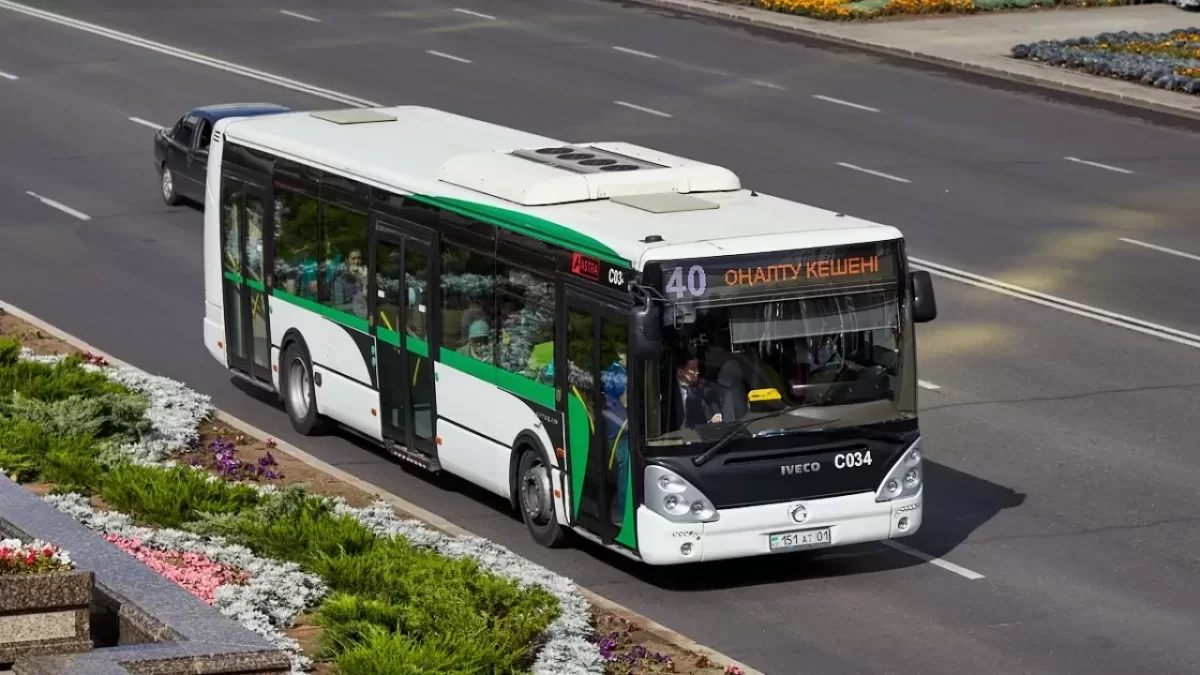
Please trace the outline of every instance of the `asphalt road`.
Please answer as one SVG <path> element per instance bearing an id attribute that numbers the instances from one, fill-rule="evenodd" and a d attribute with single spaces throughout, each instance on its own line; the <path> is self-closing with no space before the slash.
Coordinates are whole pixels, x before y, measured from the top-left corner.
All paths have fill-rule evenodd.
<path id="1" fill-rule="evenodd" d="M 452 481 L 431 481 L 343 438 L 301 439 L 290 432 L 285 413 L 235 386 L 201 346 L 201 217 L 195 210 L 162 206 L 150 162 L 150 130 L 131 118 L 167 125 L 190 105 L 225 100 L 270 100 L 301 108 L 330 107 L 330 102 L 0 11 L 0 73 L 0 112 L 0 297 L 134 364 L 190 383 L 228 411 L 698 640 L 769 673 L 1066 673 L 1195 672 L 1200 663 L 1197 573 L 1200 561 L 1194 428 L 1200 363 L 1192 349 L 967 286 L 939 283 L 940 320 L 920 330 L 921 377 L 940 388 L 923 392 L 923 423 L 928 444 L 928 512 L 923 530 L 904 544 L 946 563 L 942 567 L 882 545 L 657 573 L 591 548 L 551 552 L 531 544 L 520 521 L 492 499 Z M 1053 160 L 1055 153 L 1082 155 L 1064 136 L 1068 129 L 1111 148 L 1085 157 L 1107 163 L 1197 151 L 1194 139 L 1114 118 L 787 45 L 755 42 L 730 29 L 650 18 L 676 32 L 669 39 L 607 4 L 491 2 L 471 9 L 497 16 L 507 8 L 534 28 L 434 29 L 493 21 L 397 1 L 393 24 L 363 18 L 371 3 L 342 4 L 342 12 L 294 6 L 320 23 L 261 9 L 240 17 L 219 2 L 201 13 L 130 1 L 97 21 L 382 102 L 428 103 L 572 138 L 624 137 L 726 164 L 765 190 L 900 224 L 920 256 L 985 274 L 1042 266 L 1046 239 L 1076 241 L 1077 253 L 1061 262 L 1072 274 L 1055 292 L 1120 311 L 1131 301 L 1160 312 L 1152 318 L 1186 329 L 1195 261 L 1130 245 L 1106 247 L 1118 223 L 1055 220 L 1057 213 L 1114 210 L 1122 199 L 1136 200 L 1145 222 L 1164 223 L 1153 242 L 1188 249 L 1184 206 L 1160 197 L 1192 168 L 1146 158 L 1131 176 Z M 734 70 L 796 89 L 707 84 L 700 66 Z M 664 54 L 662 58 L 612 64 L 627 55 L 600 44 L 607 29 L 619 45 Z M 952 186 L 977 186 L 964 199 L 914 192 L 939 177 Z M 869 87 L 836 84 L 866 78 L 881 68 L 889 96 L 868 101 Z M 888 110 L 870 117 L 812 97 L 810 91 Z M 911 178 L 903 184 L 837 167 L 836 160 Z M 669 120 L 614 105 L 614 99 L 671 112 Z M 1004 226 L 989 207 L 1020 213 Z M 426 49 L 473 60 L 470 64 L 425 54 Z M 720 39 L 738 54 L 723 62 Z M 70 12 L 95 12 L 80 2 Z"/>

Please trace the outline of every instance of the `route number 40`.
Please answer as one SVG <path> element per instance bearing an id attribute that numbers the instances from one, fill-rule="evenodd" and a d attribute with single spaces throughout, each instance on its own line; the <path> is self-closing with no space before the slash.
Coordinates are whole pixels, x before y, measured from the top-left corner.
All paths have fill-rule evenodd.
<path id="1" fill-rule="evenodd" d="M 686 272 L 686 280 L 683 267 L 675 267 L 668 280 L 664 290 L 678 298 L 682 298 L 686 292 L 695 297 L 700 297 L 704 295 L 707 285 L 706 273 L 703 267 L 699 265 L 694 265 Z"/>

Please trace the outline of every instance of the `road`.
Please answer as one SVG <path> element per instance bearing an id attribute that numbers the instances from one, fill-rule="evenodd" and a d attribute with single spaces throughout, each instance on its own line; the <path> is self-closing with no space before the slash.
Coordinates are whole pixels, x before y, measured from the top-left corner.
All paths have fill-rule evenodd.
<path id="1" fill-rule="evenodd" d="M 168 209 L 158 199 L 146 123 L 168 125 L 190 105 L 227 100 L 269 100 L 300 108 L 331 107 L 329 101 L 0 10 L 0 161 L 0 297 L 134 364 L 190 383 L 227 411 L 714 648 L 770 673 L 1065 673 L 1195 672 L 1200 663 L 1197 574 L 1200 560 L 1194 428 L 1200 361 L 1191 348 L 959 283 L 938 283 L 939 321 L 920 329 L 920 377 L 935 386 L 921 394 L 930 486 L 925 527 L 904 544 L 939 564 L 881 545 L 659 573 L 590 548 L 550 552 L 532 545 L 521 522 L 494 500 L 453 481 L 431 481 L 343 437 L 303 439 L 290 432 L 285 413 L 235 386 L 201 346 L 201 216 L 190 208 Z M 1118 241 L 1122 237 L 1200 253 L 1179 186 L 1195 181 L 1184 158 L 1198 154 L 1193 136 L 787 43 L 761 42 L 730 28 L 668 19 L 603 3 L 487 2 L 467 8 L 496 20 L 416 2 L 311 4 L 286 8 L 317 22 L 264 8 L 238 14 L 228 1 L 199 12 L 168 3 L 125 2 L 117 9 L 45 0 L 42 6 L 379 102 L 431 104 L 572 139 L 622 137 L 728 165 L 762 190 L 896 223 L 910 234 L 915 256 L 1006 280 L 1061 271 L 1049 292 L 1184 329 L 1197 328 L 1192 278 L 1200 261 Z M 1136 171 L 1128 175 L 1060 159 L 1071 156 Z M 836 165 L 839 161 L 913 181 L 904 183 Z M 877 108 L 880 114 L 814 98 L 814 94 Z M 617 105 L 616 100 L 668 113 L 668 118 Z M 613 45 L 652 53 L 654 58 L 617 51 Z M 750 77 L 785 89 L 745 83 Z"/>

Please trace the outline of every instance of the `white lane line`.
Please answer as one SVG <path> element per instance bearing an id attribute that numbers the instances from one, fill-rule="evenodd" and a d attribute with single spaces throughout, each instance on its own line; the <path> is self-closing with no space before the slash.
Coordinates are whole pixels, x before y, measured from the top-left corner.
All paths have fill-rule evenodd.
<path id="1" fill-rule="evenodd" d="M 80 220 L 87 221 L 92 218 L 87 214 L 67 206 L 61 203 L 44 197 L 32 191 L 27 191 L 26 193 L 48 206 L 68 214 Z"/>
<path id="2" fill-rule="evenodd" d="M 1054 296 L 910 256 L 909 261 L 915 269 L 922 269 L 933 275 L 1030 302 L 1064 312 L 1187 346 L 1200 349 L 1200 335 L 1191 333 Z"/>
<path id="3" fill-rule="evenodd" d="M 751 83 L 757 86 L 783 91 L 787 89 L 782 86 L 772 83 L 764 81 L 756 80 L 752 80 Z"/>
<path id="4" fill-rule="evenodd" d="M 667 118 L 672 118 L 671 114 L 634 104 L 622 101 L 614 101 L 615 104 L 628 108 L 649 114 Z"/>
<path id="5" fill-rule="evenodd" d="M 426 53 L 438 57 L 463 63 L 469 64 L 473 61 L 467 59 L 448 54 L 441 52 L 431 50 L 427 50 Z"/>
<path id="6" fill-rule="evenodd" d="M 921 387 L 925 389 L 936 391 L 941 389 L 940 386 L 928 381 L 918 379 L 917 384 Z"/>
<path id="7" fill-rule="evenodd" d="M 296 12 L 282 9 L 278 11 L 282 14 L 292 17 L 311 22 L 319 23 L 321 20 L 307 15 Z"/>
<path id="8" fill-rule="evenodd" d="M 129 117 L 128 119 L 133 122 L 140 125 L 155 129 L 160 129 L 165 128 L 161 125 L 138 117 Z"/>
<path id="9" fill-rule="evenodd" d="M 910 180 L 900 177 L 876 171 L 851 164 L 840 162 L 836 165 L 846 168 L 890 180 L 903 183 L 911 183 Z"/>
<path id="10" fill-rule="evenodd" d="M 857 109 L 876 113 L 881 112 L 880 109 L 875 108 L 843 100 L 822 95 L 813 95 L 813 98 L 824 101 L 840 105 Z"/>
<path id="11" fill-rule="evenodd" d="M 1065 160 L 1081 164 L 1103 169 L 1124 174 L 1133 174 L 1134 172 L 1130 170 L 1110 165 L 1095 162 L 1081 159 L 1076 157 L 1066 156 Z"/>
<path id="12" fill-rule="evenodd" d="M 365 108 L 382 107 L 382 104 L 336 91 L 322 88 L 306 83 L 208 56 L 73 18 L 39 9 L 8 0 L 0 0 L 0 9 L 6 9 L 14 12 L 110 39 L 226 72 L 239 75 L 299 92 L 352 106 Z"/>
<path id="13" fill-rule="evenodd" d="M 895 541 L 882 541 L 881 543 L 898 551 L 922 560 L 928 563 L 964 577 L 971 580 L 977 580 L 985 578 L 984 575 L 975 572 L 966 568 L 933 556 Z"/>
<path id="14" fill-rule="evenodd" d="M 0 78 L 14 81 L 19 79 L 18 76 L 2 71 L 0 71 Z"/>
<path id="15" fill-rule="evenodd" d="M 1191 254 L 1184 252 L 1152 244 L 1136 240 L 1125 238 L 1119 238 L 1120 241 L 1173 255 L 1197 261 L 1200 261 L 1200 255 Z"/>
<path id="16" fill-rule="evenodd" d="M 490 15 L 462 8 L 454 8 L 453 12 L 454 11 L 459 13 L 484 19 L 491 20 L 496 20 L 497 17 Z"/>
<path id="17" fill-rule="evenodd" d="M 619 46 L 613 46 L 612 49 L 621 52 L 646 58 L 655 59 L 661 58 L 658 56 L 653 54 Z"/>

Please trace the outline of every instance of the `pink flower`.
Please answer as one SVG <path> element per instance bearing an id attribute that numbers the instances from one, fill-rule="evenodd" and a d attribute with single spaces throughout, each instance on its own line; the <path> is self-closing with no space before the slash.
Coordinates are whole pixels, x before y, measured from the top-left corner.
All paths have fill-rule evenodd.
<path id="1" fill-rule="evenodd" d="M 137 538 L 126 538 L 110 533 L 103 537 L 139 560 L 155 571 L 178 584 L 198 598 L 210 605 L 213 603 L 216 589 L 223 585 L 245 583 L 249 578 L 248 574 L 232 566 L 222 565 L 197 552 L 167 551 L 146 547 Z"/>

